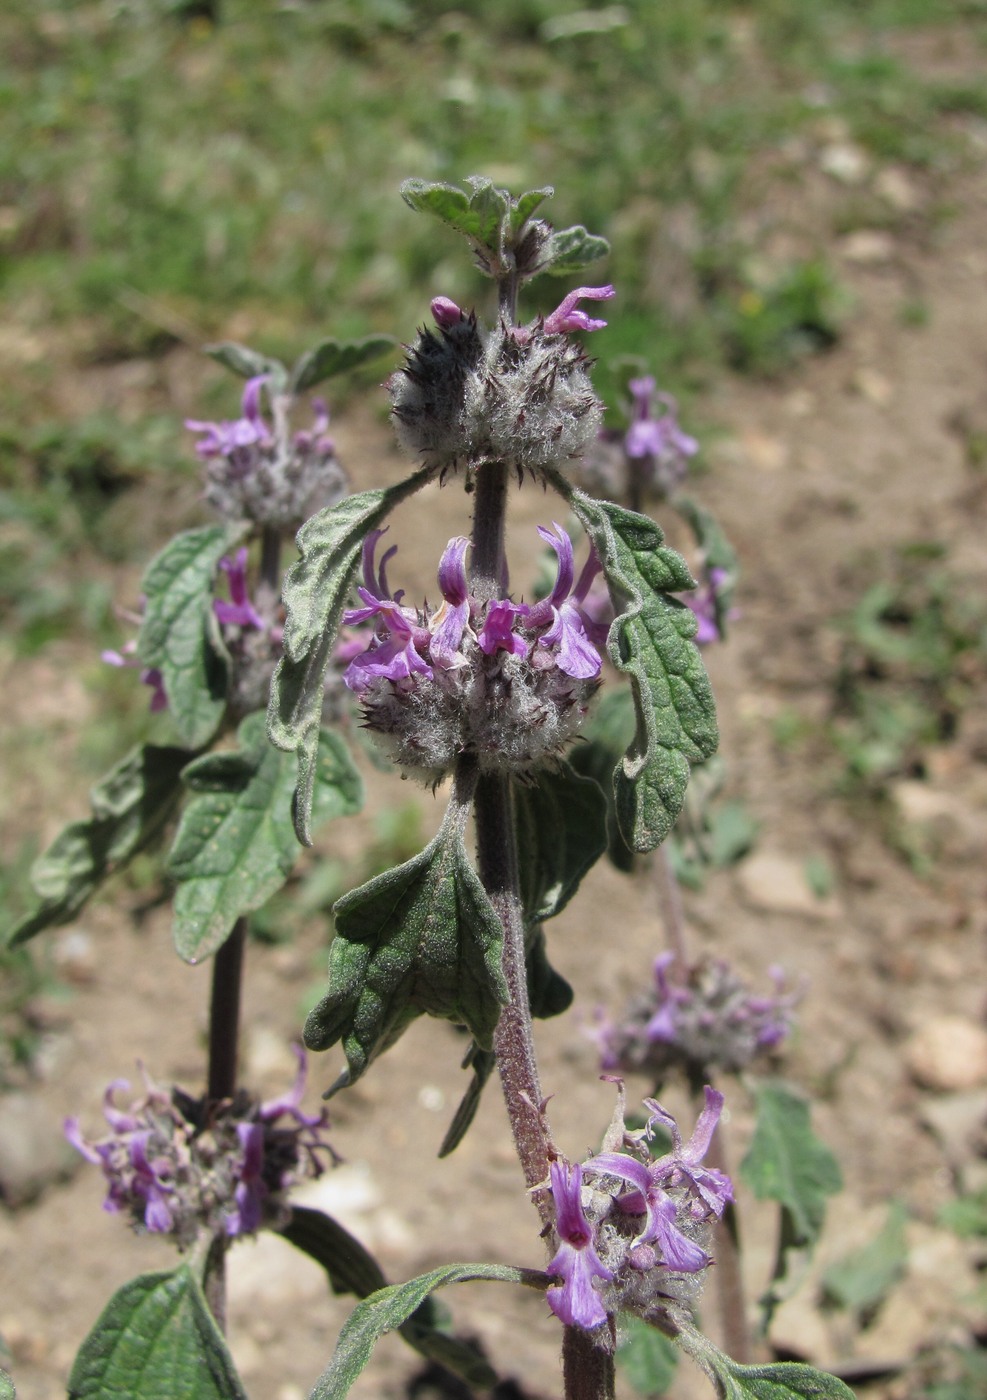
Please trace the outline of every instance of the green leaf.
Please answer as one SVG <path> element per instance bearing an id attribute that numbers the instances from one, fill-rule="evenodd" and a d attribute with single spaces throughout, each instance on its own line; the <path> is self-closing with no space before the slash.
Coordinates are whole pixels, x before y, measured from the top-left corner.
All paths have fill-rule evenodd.
<path id="1" fill-rule="evenodd" d="M 502 228 L 509 202 L 506 192 L 496 188 L 490 180 L 483 177 L 470 177 L 472 193 L 469 197 L 460 188 L 440 182 L 428 182 L 416 179 L 406 180 L 400 187 L 401 194 L 407 204 L 417 211 L 431 214 L 467 237 L 475 244 L 496 256 L 500 255 Z"/>
<path id="2" fill-rule="evenodd" d="M 205 353 L 216 360 L 234 373 L 245 379 L 268 375 L 274 392 L 279 392 L 287 383 L 287 372 L 285 367 L 279 360 L 265 356 L 243 345 L 233 342 L 223 342 L 202 347 Z"/>
<path id="3" fill-rule="evenodd" d="M 630 676 L 637 718 L 637 733 L 614 774 L 616 817 L 626 843 L 635 851 L 653 850 L 667 835 L 682 807 L 689 778 L 689 764 L 712 755 L 718 742 L 715 707 L 709 683 L 698 649 L 693 642 L 697 621 L 689 609 L 670 594 L 695 586 L 682 557 L 663 545 L 662 531 L 649 519 L 609 502 L 595 500 L 576 490 L 558 473 L 552 472 L 552 481 L 566 498 L 598 552 L 610 589 L 625 607 L 611 627 L 607 650 L 616 668 Z"/>
<path id="4" fill-rule="evenodd" d="M 546 199 L 554 196 L 554 187 L 548 186 L 524 193 L 512 202 L 509 217 L 509 224 L 511 233 L 516 239 L 534 213 Z"/>
<path id="5" fill-rule="evenodd" d="M 740 1175 L 758 1198 L 776 1200 L 782 1208 L 776 1262 L 771 1283 L 761 1300 L 764 1327 L 769 1324 L 775 1309 L 790 1288 L 785 1287 L 798 1253 L 809 1254 L 814 1249 L 824 1222 L 827 1198 L 842 1189 L 842 1177 L 834 1154 L 812 1133 L 809 1106 L 781 1083 L 766 1081 L 753 1085 L 757 1116 L 754 1136 L 749 1151 L 740 1165 Z"/>
<path id="6" fill-rule="evenodd" d="M 472 1079 L 455 1113 L 437 1155 L 442 1158 L 451 1154 L 461 1142 L 473 1121 L 486 1083 L 496 1067 L 496 1057 L 493 1051 L 481 1049 L 473 1040 L 463 1062 L 463 1068 L 472 1068 Z"/>
<path id="7" fill-rule="evenodd" d="M 393 350 L 396 345 L 394 338 L 387 335 L 372 335 L 356 341 L 340 342 L 331 338 L 325 339 L 299 358 L 292 371 L 289 383 L 290 392 L 297 394 L 313 388 L 329 378 L 352 370 Z"/>
<path id="8" fill-rule="evenodd" d="M 553 233 L 542 258 L 540 270 L 553 275 L 568 275 L 584 269 L 609 254 L 611 247 L 605 238 L 589 234 L 583 226 L 578 225 Z"/>
<path id="9" fill-rule="evenodd" d="M 733 1361 L 690 1325 L 682 1328 L 675 1340 L 697 1363 L 713 1382 L 720 1400 L 855 1400 L 853 1393 L 839 1378 L 798 1363 L 784 1362 L 761 1365 L 741 1365 Z"/>
<path id="10" fill-rule="evenodd" d="M 621 834 L 617 821 L 613 779 L 614 768 L 633 739 L 635 728 L 634 700 L 629 687 L 607 688 L 580 729 L 578 742 L 570 752 L 567 759 L 576 772 L 595 781 L 603 793 L 607 806 L 608 857 L 617 870 L 627 873 L 633 869 L 634 854 Z"/>
<path id="11" fill-rule="evenodd" d="M 325 1269 L 333 1292 L 338 1295 L 352 1294 L 362 1299 L 387 1286 L 387 1281 L 376 1260 L 362 1244 L 334 1219 L 320 1211 L 294 1206 L 290 1220 L 280 1231 L 284 1237 Z M 438 1311 L 431 1298 L 426 1298 L 399 1330 L 405 1341 L 421 1354 L 451 1369 L 471 1386 L 485 1389 L 496 1383 L 496 1375 L 475 1348 L 446 1333 L 438 1326 Z"/>
<path id="12" fill-rule="evenodd" d="M 215 575 L 220 560 L 244 533 L 245 527 L 212 526 L 187 531 L 175 537 L 153 560 L 141 581 L 146 604 L 137 650 L 144 665 L 161 671 L 170 714 L 183 742 L 190 748 L 202 747 L 213 737 L 225 710 L 227 698 L 227 660 L 212 607 Z"/>
<path id="13" fill-rule="evenodd" d="M 342 1328 L 332 1360 L 312 1391 L 310 1400 L 343 1400 L 354 1382 L 367 1365 L 374 1346 L 381 1336 L 405 1323 L 436 1288 L 452 1283 L 482 1280 L 511 1282 L 543 1287 L 548 1281 L 545 1275 L 504 1265 L 482 1264 L 460 1264 L 444 1266 L 403 1284 L 383 1288 L 358 1305 Z"/>
<path id="14" fill-rule="evenodd" d="M 842 1190 L 842 1179 L 838 1163 L 829 1148 L 818 1139 L 812 1131 L 808 1104 L 784 1085 L 773 1081 L 763 1081 L 753 1086 L 757 1116 L 754 1136 L 749 1149 L 740 1166 L 741 1177 L 758 1198 L 775 1200 L 791 1211 L 798 1244 L 815 1244 L 824 1222 L 827 1197 Z"/>
<path id="15" fill-rule="evenodd" d="M 44 929 L 71 921 L 102 882 L 155 839 L 174 811 L 181 792 L 180 774 L 192 755 L 187 749 L 145 745 L 136 747 L 90 791 L 92 818 L 69 824 L 31 868 L 30 882 L 39 903 L 13 930 L 9 942 L 21 944 Z"/>
<path id="16" fill-rule="evenodd" d="M 311 845 L 311 821 L 325 680 L 347 596 L 360 560 L 363 540 L 400 502 L 424 484 L 431 472 L 424 470 L 392 488 L 359 493 L 312 517 L 299 531 L 297 542 L 301 557 L 286 573 L 282 594 L 287 613 L 284 632 L 284 655 L 273 676 L 267 730 L 275 746 L 298 754 L 298 780 L 294 806 L 295 829 L 302 844 Z"/>
<path id="17" fill-rule="evenodd" d="M 481 1047 L 488 1049 L 508 991 L 501 968 L 503 928 L 466 856 L 462 836 L 468 808 L 451 803 L 441 830 L 421 854 L 340 899 L 334 907 L 336 934 L 330 949 L 329 991 L 305 1022 L 304 1041 L 311 1050 L 325 1050 L 341 1039 L 349 1067 L 334 1089 L 356 1081 L 376 1056 L 395 1042 L 416 1016 L 427 1013 L 466 1025 Z"/>
<path id="18" fill-rule="evenodd" d="M 715 620 L 721 637 L 726 637 L 730 621 L 733 597 L 738 575 L 738 561 L 736 553 L 716 519 L 708 509 L 686 496 L 676 495 L 672 502 L 674 508 L 688 523 L 703 557 L 705 570 L 718 569 L 725 575 L 715 590 Z"/>
<path id="19" fill-rule="evenodd" d="M 607 848 L 607 802 L 597 782 L 577 775 L 567 763 L 561 762 L 557 770 L 542 770 L 532 784 L 513 784 L 520 866 L 521 894 L 527 922 L 537 923 L 553 917 L 569 902 L 583 877 Z"/>
<path id="20" fill-rule="evenodd" d="M 177 951 L 187 961 L 195 964 L 214 953 L 225 941 L 239 916 L 259 908 L 285 883 L 300 850 L 291 816 L 296 767 L 291 758 L 268 743 L 263 713 L 253 713 L 244 719 L 238 733 L 238 748 L 205 755 L 189 765 L 181 776 L 193 795 L 185 807 L 168 862 L 169 872 L 178 883 L 174 904 L 174 932 Z M 325 728 L 320 733 L 314 783 L 313 824 L 360 810 L 363 786 L 341 739 Z"/>
<path id="21" fill-rule="evenodd" d="M 142 1275 L 122 1287 L 114 1295 L 79 1351 L 69 1381 L 69 1400 L 145 1400 L 240 1400 L 247 1400 L 224 1341 L 208 1309 L 198 1282 L 187 1263 L 172 1271 Z"/>
<path id="22" fill-rule="evenodd" d="M 908 1214 L 905 1205 L 899 1201 L 892 1201 L 885 1225 L 873 1240 L 828 1268 L 822 1278 L 822 1289 L 825 1300 L 837 1306 L 864 1312 L 878 1305 L 904 1273 L 907 1263 L 908 1251 L 905 1230 Z"/>
<path id="23" fill-rule="evenodd" d="M 4 1370 L 0 1368 L 0 1400 L 16 1400 L 16 1390 L 12 1379 L 8 1373 Z"/>
<path id="24" fill-rule="evenodd" d="M 672 1340 L 657 1329 L 634 1315 L 629 1314 L 621 1319 L 619 1343 L 616 1357 L 618 1367 L 633 1389 L 640 1395 L 649 1399 L 664 1396 L 674 1377 L 678 1361 L 678 1353 Z"/>

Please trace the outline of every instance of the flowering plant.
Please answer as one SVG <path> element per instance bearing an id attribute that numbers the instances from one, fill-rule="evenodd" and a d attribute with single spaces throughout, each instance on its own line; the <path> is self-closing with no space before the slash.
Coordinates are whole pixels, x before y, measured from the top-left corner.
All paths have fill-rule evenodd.
<path id="1" fill-rule="evenodd" d="M 734 1190 L 726 1173 L 708 1160 L 724 1098 L 710 1086 L 688 1142 L 662 1104 L 649 1098 L 643 1130 L 625 1124 L 623 1092 L 599 1151 L 574 1164 L 556 1146 L 538 1068 L 532 1020 L 563 1011 L 573 993 L 549 962 L 544 924 L 561 911 L 608 843 L 608 811 L 628 849 L 647 854 L 665 839 L 682 809 L 691 767 L 716 749 L 716 709 L 696 641 L 700 618 L 679 596 L 696 588 L 690 571 L 650 518 L 574 484 L 580 458 L 596 445 L 603 413 L 578 336 L 606 326 L 579 304 L 609 301 L 612 286 L 578 286 L 548 316 L 519 321 L 519 294 L 538 274 L 575 275 L 607 251 L 580 226 L 556 232 L 539 214 L 551 188 L 512 195 L 478 176 L 466 188 L 407 181 L 405 202 L 461 233 L 498 294 L 492 325 L 441 295 L 388 389 L 399 441 L 418 463 L 412 475 L 385 488 L 345 495 L 322 406 L 312 430 L 289 431 L 293 397 L 384 347 L 321 342 L 290 370 L 239 345 L 214 352 L 247 381 L 238 421 L 191 424 L 206 471 L 205 495 L 223 523 L 180 535 L 148 568 L 136 655 L 163 695 L 179 745 L 138 749 L 93 792 L 93 816 L 62 835 L 35 871 L 39 902 L 16 936 L 68 919 L 107 872 L 158 837 L 187 789 L 171 852 L 177 949 L 190 962 L 214 957 L 207 1085 L 202 1097 L 153 1086 L 127 1111 L 105 1096 L 109 1136 L 90 1140 L 73 1118 L 69 1138 L 106 1177 L 109 1204 L 143 1229 L 172 1235 L 187 1254 L 173 1272 L 143 1275 L 116 1294 L 80 1352 L 69 1384 L 72 1395 L 240 1399 L 244 1393 L 222 1334 L 224 1259 L 231 1240 L 271 1226 L 325 1267 L 334 1285 L 361 1297 L 311 1400 L 341 1400 L 388 1329 L 483 1388 L 497 1379 L 477 1350 L 438 1327 L 429 1296 L 440 1285 L 485 1277 L 541 1289 L 561 1329 L 566 1400 L 612 1398 L 618 1326 L 636 1317 L 695 1356 L 722 1396 L 848 1396 L 841 1382 L 804 1367 L 737 1365 L 698 1333 L 692 1313 Z M 388 1287 L 377 1263 L 336 1221 L 292 1203 L 285 1193 L 301 1173 L 323 1167 L 325 1116 L 301 1111 L 301 1079 L 286 1099 L 261 1104 L 238 1085 L 236 1051 L 246 915 L 278 888 L 319 822 L 357 808 L 360 785 L 336 728 L 342 690 L 355 698 L 365 725 L 401 770 L 448 787 L 442 825 L 423 851 L 338 900 L 326 991 L 303 1027 L 308 1051 L 341 1045 L 347 1065 L 325 1097 L 352 1086 L 422 1014 L 449 1019 L 467 1031 L 470 1079 L 441 1149 L 451 1153 L 470 1129 L 481 1093 L 496 1067 L 525 1186 L 538 1213 L 543 1267 L 448 1263 L 419 1278 Z M 471 531 L 452 537 L 437 563 L 440 604 L 416 606 L 390 584 L 394 548 L 380 550 L 391 512 L 409 496 L 461 474 L 474 501 Z M 579 573 L 569 524 L 538 527 L 556 565 L 546 596 L 529 600 L 510 589 L 505 542 L 508 491 L 531 479 L 558 494 L 586 541 Z M 628 682 L 635 730 L 602 786 L 569 764 L 570 746 L 599 686 Z M 637 458 L 688 454 L 688 439 L 650 422 L 642 386 L 630 435 Z M 314 509 L 297 534 L 298 558 L 280 581 L 281 536 Z M 670 1151 L 652 1153 L 660 1131 L 670 1135 Z M 268 689 L 267 733 L 257 704 Z"/>

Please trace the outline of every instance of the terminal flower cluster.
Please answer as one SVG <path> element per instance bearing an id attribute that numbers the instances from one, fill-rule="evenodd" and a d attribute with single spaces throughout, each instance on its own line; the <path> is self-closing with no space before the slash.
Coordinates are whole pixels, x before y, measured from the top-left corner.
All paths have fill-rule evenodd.
<path id="1" fill-rule="evenodd" d="M 263 526 L 295 530 L 313 513 L 340 500 L 348 491 L 346 476 L 336 458 L 334 440 L 328 435 L 329 415 L 324 401 L 313 399 L 315 419 L 311 428 L 292 433 L 288 420 L 292 396 L 270 392 L 270 376 L 260 375 L 247 380 L 243 393 L 241 417 L 234 421 L 214 422 L 187 420 L 185 426 L 200 436 L 195 449 L 206 465 L 205 498 L 223 519 L 234 521 L 249 520 Z M 267 386 L 271 405 L 271 423 L 266 420 L 261 409 L 261 390 Z"/>
<path id="2" fill-rule="evenodd" d="M 695 1301 L 712 1258 L 709 1249 L 712 1225 L 733 1198 L 731 1180 L 722 1172 L 702 1165 L 723 1106 L 723 1095 L 707 1086 L 704 1107 L 689 1142 L 684 1144 L 675 1119 L 655 1099 L 644 1100 L 650 1115 L 646 1127 L 637 1133 L 624 1130 L 622 1094 L 611 1148 L 581 1164 L 552 1163 L 550 1181 L 560 1245 L 546 1272 L 562 1281 L 546 1295 L 551 1309 L 562 1322 L 590 1331 L 621 1310 L 631 1310 L 654 1322 Z M 656 1126 L 670 1134 L 673 1149 L 662 1157 L 653 1158 L 648 1148 Z"/>
<path id="3" fill-rule="evenodd" d="M 169 1094 L 144 1075 L 145 1093 L 125 1110 L 115 1106 L 114 1095 L 129 1088 L 127 1080 L 114 1080 L 104 1093 L 103 1112 L 112 1132 L 94 1142 L 84 1136 L 76 1116 L 64 1120 L 66 1138 L 87 1160 L 102 1169 L 108 1188 L 103 1209 L 128 1215 L 136 1230 L 172 1236 L 180 1248 L 188 1248 L 203 1231 L 231 1237 L 255 1233 L 262 1225 L 276 1226 L 286 1217 L 288 1189 L 302 1178 L 320 1175 L 324 1168 L 323 1154 L 334 1161 L 334 1153 L 322 1133 L 328 1122 L 326 1110 L 309 1115 L 300 1108 L 306 1074 L 304 1052 L 298 1050 L 299 1069 L 294 1086 L 284 1097 L 260 1104 L 243 1094 L 212 1107 L 175 1089 Z"/>
<path id="4" fill-rule="evenodd" d="M 431 306 L 438 333 L 422 328 L 405 364 L 390 380 L 392 411 L 400 444 L 411 454 L 442 473 L 462 465 L 473 469 L 488 461 L 514 462 L 520 476 L 579 456 L 594 441 L 602 418 L 602 405 L 594 392 L 588 373 L 590 363 L 580 346 L 567 338 L 572 331 L 595 331 L 607 323 L 589 316 L 576 305 L 579 300 L 605 300 L 615 295 L 612 286 L 580 288 L 570 292 L 554 312 L 523 327 L 500 323 L 490 331 L 480 328 L 474 311 L 465 312 L 447 297 L 436 297 Z"/>
<path id="5" fill-rule="evenodd" d="M 685 1069 L 690 1078 L 703 1077 L 717 1070 L 736 1072 L 746 1068 L 757 1056 L 775 1050 L 790 1032 L 801 992 L 784 992 L 785 974 L 779 967 L 770 969 L 775 995 L 755 995 L 724 960 L 706 960 L 689 967 L 681 980 L 670 977 L 675 955 L 666 952 L 655 960 L 653 986 L 649 995 L 633 1001 L 621 1023 L 600 1022 L 592 1032 L 600 1048 L 602 1069 L 613 1072 L 640 1072 L 659 1082 L 676 1066 Z"/>
<path id="6" fill-rule="evenodd" d="M 534 604 L 515 603 L 508 597 L 480 599 L 470 593 L 465 564 L 469 542 L 464 536 L 451 539 L 439 563 L 438 580 L 442 601 L 438 608 L 417 610 L 402 604 L 403 591 L 392 595 L 385 572 L 396 548 L 391 547 L 375 565 L 376 546 L 384 531 L 373 531 L 364 543 L 363 586 L 357 590 L 363 605 L 343 615 L 348 626 L 372 622 L 375 630 L 368 646 L 352 656 L 342 679 L 360 698 L 367 727 L 383 739 L 397 762 L 437 781 L 461 751 L 476 752 L 484 768 L 524 769 L 557 752 L 578 725 L 598 684 L 609 618 L 601 622 L 597 603 L 587 597 L 601 565 L 592 551 L 577 580 L 572 542 L 563 528 L 557 524 L 537 531 L 557 556 L 557 576 L 550 595 Z"/>

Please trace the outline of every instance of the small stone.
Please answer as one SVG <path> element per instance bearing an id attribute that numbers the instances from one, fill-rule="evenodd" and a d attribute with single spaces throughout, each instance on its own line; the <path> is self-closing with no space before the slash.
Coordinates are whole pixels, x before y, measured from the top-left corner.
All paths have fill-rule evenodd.
<path id="1" fill-rule="evenodd" d="M 758 910 L 796 915 L 815 919 L 828 920 L 840 917 L 843 911 L 839 901 L 833 894 L 821 899 L 813 893 L 806 880 L 802 864 L 799 860 L 778 853 L 757 853 L 744 861 L 738 868 L 738 878 L 742 895 L 750 906 Z"/>
<path id="2" fill-rule="evenodd" d="M 905 1062 L 913 1078 L 923 1087 L 942 1092 L 955 1092 L 987 1085 L 987 1030 L 981 1025 L 958 1015 L 944 1015 L 929 1020 L 910 1038 L 905 1047 Z"/>
<path id="3" fill-rule="evenodd" d="M 90 934 L 81 928 L 74 927 L 63 930 L 54 941 L 53 958 L 57 971 L 65 981 L 80 985 L 93 981 L 98 967 L 93 940 Z"/>
<path id="4" fill-rule="evenodd" d="M 820 152 L 819 163 L 821 170 L 841 183 L 853 185 L 861 183 L 869 172 L 869 162 L 866 155 L 862 149 L 850 142 L 838 141 L 828 145 Z"/>
<path id="5" fill-rule="evenodd" d="M 893 258 L 896 246 L 892 236 L 882 230 L 858 229 L 844 236 L 838 243 L 838 250 L 848 261 L 861 265 L 875 265 L 888 262 Z"/>
<path id="6" fill-rule="evenodd" d="M 892 382 L 879 371 L 865 366 L 859 368 L 853 376 L 852 387 L 864 398 L 878 407 L 885 408 L 891 403 L 894 391 Z"/>
<path id="7" fill-rule="evenodd" d="M 65 1139 L 61 1124 L 42 1101 L 26 1093 L 13 1093 L 0 1098 L 0 1198 L 10 1207 L 19 1207 L 37 1198 L 49 1184 L 70 1177 L 82 1160 Z"/>
<path id="8" fill-rule="evenodd" d="M 875 192 L 896 211 L 902 213 L 911 212 L 918 208 L 921 202 L 920 193 L 908 175 L 900 167 L 886 167 L 877 173 L 874 183 Z"/>

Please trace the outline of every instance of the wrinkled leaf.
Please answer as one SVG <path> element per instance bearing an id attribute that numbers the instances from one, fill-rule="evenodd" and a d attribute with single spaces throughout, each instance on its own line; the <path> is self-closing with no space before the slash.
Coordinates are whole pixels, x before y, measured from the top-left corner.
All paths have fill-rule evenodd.
<path id="1" fill-rule="evenodd" d="M 190 748 L 202 747 L 212 738 L 222 718 L 227 703 L 228 663 L 213 610 L 214 582 L 219 561 L 244 533 L 245 527 L 209 526 L 180 533 L 151 561 L 141 584 L 147 602 L 138 641 L 138 653 L 145 666 L 160 669 L 171 717 L 183 742 Z"/>
<path id="2" fill-rule="evenodd" d="M 599 554 L 609 587 L 624 607 L 609 630 L 608 651 L 615 666 L 630 677 L 637 718 L 636 736 L 613 775 L 617 821 L 628 846 L 637 851 L 651 851 L 666 837 L 682 807 L 689 778 L 689 764 L 711 756 L 718 742 L 715 707 L 709 682 L 697 647 L 692 642 L 697 622 L 692 612 L 670 594 L 695 586 L 682 557 L 664 546 L 662 532 L 651 520 L 610 502 L 595 500 L 572 488 L 560 473 L 552 473 L 552 481 L 567 499 Z"/>
<path id="3" fill-rule="evenodd" d="M 291 816 L 296 767 L 290 756 L 269 744 L 263 713 L 253 713 L 244 719 L 238 733 L 238 748 L 205 755 L 189 765 L 181 776 L 193 795 L 185 807 L 168 862 L 169 872 L 178 883 L 174 903 L 174 933 L 177 952 L 192 964 L 212 955 L 226 941 L 238 917 L 259 908 L 284 884 L 297 859 L 300 850 Z M 361 806 L 362 784 L 342 741 L 328 729 L 321 730 L 314 779 L 313 826 L 331 818 L 354 813 Z"/>
<path id="4" fill-rule="evenodd" d="M 673 1379 L 678 1362 L 678 1352 L 672 1340 L 657 1329 L 631 1313 L 621 1319 L 618 1349 L 616 1356 L 618 1367 L 636 1393 L 650 1400 L 664 1396 Z"/>
<path id="5" fill-rule="evenodd" d="M 283 638 L 284 654 L 273 676 L 268 717 L 268 732 L 276 747 L 298 754 L 298 780 L 294 806 L 294 822 L 299 841 L 311 845 L 311 816 L 326 675 L 350 587 L 360 561 L 363 541 L 403 499 L 422 486 L 430 474 L 426 469 L 391 488 L 356 494 L 312 517 L 299 531 L 297 542 L 301 557 L 284 575 L 283 599 L 287 614 Z"/>
<path id="6" fill-rule="evenodd" d="M 386 1278 L 377 1262 L 367 1249 L 337 1221 L 320 1211 L 294 1205 L 290 1221 L 279 1231 L 286 1239 L 324 1268 L 333 1292 L 338 1295 L 352 1294 L 362 1299 L 387 1286 Z M 495 1383 L 496 1375 L 474 1348 L 441 1330 L 433 1298 L 428 1297 L 398 1330 L 406 1342 L 421 1354 L 445 1366 L 474 1387 L 487 1388 Z"/>
<path id="7" fill-rule="evenodd" d="M 144 1274 L 125 1285 L 114 1295 L 79 1351 L 69 1381 L 69 1400 L 154 1400 L 247 1400 L 224 1341 L 208 1309 L 198 1282 L 187 1263 L 170 1272 Z"/>
<path id="8" fill-rule="evenodd" d="M 839 1378 L 798 1363 L 781 1362 L 764 1365 L 740 1365 L 721 1352 L 703 1335 L 691 1326 L 684 1326 L 675 1341 L 697 1362 L 714 1383 L 720 1400 L 855 1400 L 853 1393 Z"/>
<path id="9" fill-rule="evenodd" d="M 312 1391 L 310 1400 L 343 1400 L 354 1382 L 367 1365 L 374 1346 L 381 1336 L 405 1323 L 434 1289 L 451 1283 L 484 1280 L 518 1283 L 539 1287 L 548 1285 L 547 1275 L 503 1265 L 483 1264 L 461 1264 L 444 1266 L 403 1284 L 386 1287 L 359 1304 L 342 1328 L 332 1360 Z"/>
<path id="10" fill-rule="evenodd" d="M 31 867 L 30 882 L 39 903 L 12 931 L 11 943 L 22 943 L 44 929 L 70 922 L 104 880 L 155 839 L 174 811 L 182 790 L 180 773 L 193 754 L 180 748 L 145 745 L 136 747 L 90 791 L 92 817 L 69 824 Z"/>
<path id="11" fill-rule="evenodd" d="M 501 967 L 503 931 L 499 920 L 465 854 L 463 832 L 466 809 L 450 806 L 441 830 L 421 854 L 343 897 L 334 907 L 336 934 L 330 949 L 329 991 L 305 1022 L 304 1040 L 309 1049 L 326 1050 L 341 1039 L 349 1068 L 335 1088 L 357 1081 L 373 1058 L 394 1043 L 417 1015 L 428 1014 L 465 1024 L 482 1047 L 488 1049 L 508 991 Z"/>
<path id="12" fill-rule="evenodd" d="M 885 1224 L 880 1232 L 874 1239 L 828 1268 L 822 1279 L 824 1300 L 837 1306 L 863 1312 L 873 1308 L 882 1301 L 903 1275 L 907 1266 L 908 1250 L 905 1229 L 908 1217 L 907 1209 L 901 1201 L 892 1201 Z"/>
<path id="13" fill-rule="evenodd" d="M 490 180 L 482 177 L 472 177 L 469 181 L 472 191 L 468 197 L 460 188 L 440 182 L 428 182 L 417 179 L 406 180 L 400 187 L 401 194 L 407 204 L 417 211 L 431 214 L 463 234 L 479 247 L 498 257 L 501 251 L 501 230 L 508 207 L 508 198 L 505 191 L 496 188 Z"/>
<path id="14" fill-rule="evenodd" d="M 287 370 L 279 360 L 265 356 L 247 347 L 235 342 L 223 342 L 203 347 L 204 353 L 216 360 L 234 373 L 245 379 L 265 376 L 269 377 L 271 388 L 276 392 L 282 391 L 287 382 Z"/>
<path id="15" fill-rule="evenodd" d="M 396 343 L 392 337 L 385 335 L 372 335 L 356 341 L 341 342 L 328 337 L 299 358 L 292 371 L 289 383 L 290 392 L 297 394 L 312 389 L 329 378 L 350 371 L 371 360 L 376 359 L 395 348 Z"/>
<path id="16" fill-rule="evenodd" d="M 585 228 L 577 225 L 552 234 L 546 249 L 542 256 L 541 270 L 552 275 L 568 275 L 586 268 L 609 254 L 611 246 L 604 237 L 589 234 Z"/>
<path id="17" fill-rule="evenodd" d="M 781 1207 L 781 1222 L 775 1268 L 771 1284 L 761 1301 L 765 1327 L 787 1290 L 783 1287 L 800 1252 L 807 1255 L 814 1249 L 824 1222 L 827 1198 L 843 1188 L 839 1165 L 830 1150 L 812 1132 L 808 1103 L 778 1082 L 763 1082 L 752 1085 L 757 1112 L 755 1133 L 747 1154 L 740 1165 L 740 1175 L 758 1198 L 776 1200 Z"/>
<path id="18" fill-rule="evenodd" d="M 583 877 L 607 848 L 607 802 L 597 782 L 578 776 L 567 763 L 561 762 L 557 770 L 542 770 L 532 784 L 514 783 L 514 793 L 522 900 L 527 922 L 537 923 L 555 916 L 570 901 Z"/>

